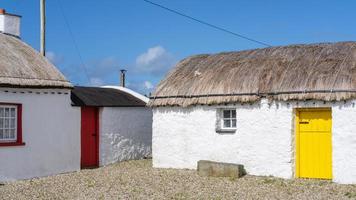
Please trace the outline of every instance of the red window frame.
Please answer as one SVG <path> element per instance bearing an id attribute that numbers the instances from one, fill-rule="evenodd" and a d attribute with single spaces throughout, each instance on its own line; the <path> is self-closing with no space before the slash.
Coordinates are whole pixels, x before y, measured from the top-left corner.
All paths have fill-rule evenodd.
<path id="1" fill-rule="evenodd" d="M 25 144 L 22 139 L 22 104 L 16 103 L 8 103 L 0 102 L 0 106 L 3 105 L 7 105 L 16 106 L 17 108 L 17 140 L 13 142 L 0 142 L 0 147 L 7 146 L 21 146 L 25 145 Z"/>

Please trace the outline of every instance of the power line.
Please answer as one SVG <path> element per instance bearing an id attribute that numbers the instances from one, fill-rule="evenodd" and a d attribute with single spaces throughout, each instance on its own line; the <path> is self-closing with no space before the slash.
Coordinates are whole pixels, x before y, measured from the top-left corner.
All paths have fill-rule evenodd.
<path id="1" fill-rule="evenodd" d="M 229 30 L 207 22 L 201 20 L 190 16 L 186 14 L 179 12 L 170 8 L 164 6 L 160 4 L 147 0 L 142 0 L 145 2 L 150 4 L 168 11 L 181 16 L 197 22 L 199 23 L 210 27 L 224 32 L 250 41 L 253 42 L 269 47 L 273 46 L 271 45 L 254 39 L 237 33 Z"/>
<path id="2" fill-rule="evenodd" d="M 90 79 L 88 71 L 86 66 L 84 62 L 78 46 L 73 33 L 67 18 L 64 11 L 63 7 L 61 3 L 61 0 L 57 0 L 58 5 L 59 3 L 60 10 L 64 19 L 64 20 L 73 43 L 75 47 L 75 49 L 77 53 L 81 63 L 82 68 L 85 74 L 88 81 L 88 83 L 90 83 Z"/>

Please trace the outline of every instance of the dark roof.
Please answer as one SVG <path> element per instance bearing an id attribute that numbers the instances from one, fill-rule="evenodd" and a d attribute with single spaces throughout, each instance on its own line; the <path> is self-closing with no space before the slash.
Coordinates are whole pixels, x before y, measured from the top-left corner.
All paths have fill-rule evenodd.
<path id="1" fill-rule="evenodd" d="M 115 89 L 110 88 L 90 87 L 75 86 L 71 93 L 71 99 L 74 106 L 84 106 L 107 107 L 145 107 L 146 103 L 140 99 L 126 92 Z"/>

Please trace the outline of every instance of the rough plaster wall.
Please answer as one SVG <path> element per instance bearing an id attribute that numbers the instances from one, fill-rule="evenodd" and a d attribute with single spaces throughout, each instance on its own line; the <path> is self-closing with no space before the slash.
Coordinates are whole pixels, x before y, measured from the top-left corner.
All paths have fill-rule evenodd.
<path id="1" fill-rule="evenodd" d="M 333 176 L 335 182 L 344 183 L 356 183 L 356 108 L 354 102 L 350 102 L 341 106 L 339 105 L 335 105 L 332 110 L 333 124 L 332 140 L 333 148 Z"/>
<path id="2" fill-rule="evenodd" d="M 332 107 L 333 123 L 333 173 L 334 181 L 342 183 L 356 182 L 356 170 L 352 170 L 356 165 L 356 109 L 354 103 L 350 102 L 345 104 L 342 102 L 330 104 L 321 102 L 305 102 L 275 103 L 268 104 L 267 99 L 252 105 L 247 104 L 231 106 L 237 108 L 237 131 L 233 134 L 220 134 L 215 131 L 216 112 L 217 106 L 199 106 L 187 108 L 173 107 L 161 107 L 153 109 L 153 166 L 167 168 L 188 168 L 195 169 L 198 160 L 209 160 L 225 162 L 238 163 L 245 165 L 247 172 L 254 175 L 270 175 L 285 178 L 290 178 L 294 176 L 295 148 L 294 141 L 294 108 L 313 107 Z"/>
<path id="3" fill-rule="evenodd" d="M 71 106 L 70 94 L 70 90 L 58 90 L 50 89 L 46 90 L 32 89 L 8 89 L 9 92 L 4 92 L 5 89 L 0 89 L 0 102 L 17 103 L 22 103 L 22 115 L 23 141 L 27 144 L 24 146 L 0 147 L 0 181 L 5 181 L 52 175 L 67 172 L 80 170 L 80 109 Z M 54 91 L 63 93 L 61 94 L 50 94 Z M 42 92 L 48 92 L 46 95 Z"/>
<path id="4" fill-rule="evenodd" d="M 153 163 L 154 167 L 159 167 L 188 168 L 195 169 L 197 165 L 197 160 L 207 160 L 236 163 L 243 164 L 248 173 L 256 175 L 270 175 L 288 178 L 292 176 L 291 153 L 291 122 L 292 114 L 290 116 L 291 108 L 286 107 L 275 108 L 275 106 L 270 109 L 266 102 L 262 104 L 247 105 L 245 106 L 237 105 L 237 131 L 233 134 L 220 134 L 215 132 L 216 111 L 217 107 L 200 106 L 186 109 L 177 107 L 173 108 L 158 108 L 154 109 L 153 127 Z"/>
<path id="5" fill-rule="evenodd" d="M 133 107 L 117 108 L 104 107 L 100 111 L 100 151 L 100 166 L 105 165 L 125 160 L 140 159 L 151 156 L 152 134 L 152 110 L 149 108 L 143 108 L 141 107 L 137 108 Z"/>

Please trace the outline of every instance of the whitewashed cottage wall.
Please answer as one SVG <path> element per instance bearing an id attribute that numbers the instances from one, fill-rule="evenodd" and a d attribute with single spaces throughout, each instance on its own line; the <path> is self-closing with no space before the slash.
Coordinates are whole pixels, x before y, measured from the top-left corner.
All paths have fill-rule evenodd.
<path id="1" fill-rule="evenodd" d="M 210 160 L 243 164 L 248 174 L 290 178 L 294 177 L 294 107 L 331 107 L 333 122 L 332 136 L 333 160 L 333 180 L 340 183 L 356 183 L 356 148 L 356 112 L 355 101 L 330 103 L 309 101 L 301 102 L 275 102 L 270 105 L 266 99 L 252 105 L 247 104 L 227 106 L 237 108 L 237 132 L 232 134 L 222 134 L 216 132 L 216 110 L 225 106 L 196 106 L 187 108 L 177 107 L 157 107 L 153 109 L 153 166 L 164 168 L 183 168 L 196 169 L 198 160 Z"/>
<path id="2" fill-rule="evenodd" d="M 0 103 L 18 103 L 22 104 L 22 132 L 23 140 L 26 144 L 23 146 L 0 146 L 0 181 L 6 181 L 36 177 L 46 176 L 61 173 L 80 170 L 80 108 L 71 106 L 70 94 L 70 90 L 66 89 L 10 89 L 2 88 L 0 91 Z"/>
<path id="3" fill-rule="evenodd" d="M 99 148 L 100 166 L 105 165 L 120 161 L 136 159 L 140 159 L 151 156 L 152 136 L 152 109 L 145 107 L 104 107 L 100 109 L 100 116 L 99 127 L 100 131 Z"/>

